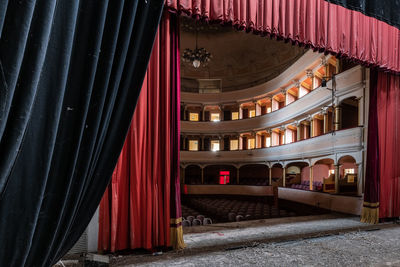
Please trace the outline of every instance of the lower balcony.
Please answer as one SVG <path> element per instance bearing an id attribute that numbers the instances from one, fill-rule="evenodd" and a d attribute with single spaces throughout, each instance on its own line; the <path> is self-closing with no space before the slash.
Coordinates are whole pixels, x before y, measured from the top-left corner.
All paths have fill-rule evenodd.
<path id="1" fill-rule="evenodd" d="M 283 161 L 303 159 L 319 157 L 340 153 L 348 153 L 360 151 L 363 147 L 363 127 L 355 127 L 334 132 L 300 141 L 284 145 L 258 149 L 229 151 L 180 151 L 181 163 L 230 163 L 253 162 L 262 162 Z"/>

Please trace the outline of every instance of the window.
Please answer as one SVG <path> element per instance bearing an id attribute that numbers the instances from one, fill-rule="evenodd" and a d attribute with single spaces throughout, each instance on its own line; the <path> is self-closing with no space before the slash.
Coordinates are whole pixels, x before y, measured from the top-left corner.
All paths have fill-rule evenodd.
<path id="1" fill-rule="evenodd" d="M 189 116 L 189 120 L 192 121 L 199 121 L 199 113 L 196 113 L 190 112 Z"/>
<path id="2" fill-rule="evenodd" d="M 267 109 L 267 113 L 270 113 L 272 111 L 271 107 L 268 107 Z"/>
<path id="3" fill-rule="evenodd" d="M 332 175 L 330 174 L 335 174 L 335 170 L 334 169 L 330 169 L 332 170 L 329 170 L 328 176 Z"/>
<path id="4" fill-rule="evenodd" d="M 353 168 L 349 169 L 345 169 L 344 172 L 345 176 L 347 174 L 355 174 L 355 169 Z"/>
<path id="5" fill-rule="evenodd" d="M 198 140 L 189 140 L 189 151 L 198 151 Z"/>
<path id="6" fill-rule="evenodd" d="M 250 138 L 249 140 L 248 138 L 248 149 L 254 149 L 255 147 L 255 139 L 254 138 Z"/>
<path id="7" fill-rule="evenodd" d="M 249 113 L 249 117 L 251 118 L 256 116 L 256 111 L 254 110 L 250 110 Z"/>
<path id="8" fill-rule="evenodd" d="M 239 118 L 239 112 L 232 112 L 232 120 L 238 120 Z"/>
<path id="9" fill-rule="evenodd" d="M 234 140 L 230 140 L 230 150 L 238 150 L 239 144 L 238 145 L 238 140 L 236 139 L 232 139 Z"/>
<path id="10" fill-rule="evenodd" d="M 215 121 L 220 121 L 220 114 L 218 113 L 211 113 L 211 121 L 217 122 Z"/>
<path id="11" fill-rule="evenodd" d="M 266 147 L 270 147 L 271 145 L 271 137 L 266 137 Z"/>
<path id="12" fill-rule="evenodd" d="M 211 143 L 211 151 L 219 151 L 220 149 L 220 144 L 219 140 L 212 140 Z"/>

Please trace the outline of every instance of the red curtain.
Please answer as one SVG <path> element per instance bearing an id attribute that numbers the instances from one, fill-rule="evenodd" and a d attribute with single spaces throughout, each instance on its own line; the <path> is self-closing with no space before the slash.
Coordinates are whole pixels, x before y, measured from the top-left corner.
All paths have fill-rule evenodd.
<path id="1" fill-rule="evenodd" d="M 371 70 L 370 97 L 367 161 L 366 180 L 362 221 L 372 223 L 377 223 L 380 218 L 391 218 L 400 216 L 400 158 L 399 154 L 400 148 L 400 76 L 375 70 Z"/>
<path id="2" fill-rule="evenodd" d="M 204 19 L 232 24 L 236 27 L 257 33 L 275 36 L 279 39 L 290 40 L 295 43 L 304 44 L 318 50 L 347 56 L 368 65 L 372 65 L 396 72 L 400 72 L 400 31 L 396 28 L 374 18 L 366 16 L 359 12 L 350 10 L 343 7 L 320 0 L 235 0 L 166 0 L 166 5 L 174 12 L 181 12 Z"/>
<path id="3" fill-rule="evenodd" d="M 380 167 L 379 171 L 380 179 L 380 201 L 379 218 L 400 217 L 400 130 L 400 77 L 389 73 L 378 72 L 377 85 L 377 116 L 378 120 L 379 152 L 379 163 Z"/>
<path id="4" fill-rule="evenodd" d="M 113 251 L 140 248 L 151 249 L 157 247 L 170 247 L 180 248 L 184 247 L 181 220 L 179 169 L 179 127 L 180 109 L 179 34 L 178 21 L 175 16 L 165 12 L 157 34 L 146 75 L 135 112 L 123 149 L 109 185 L 100 205 L 99 234 L 99 251 Z"/>

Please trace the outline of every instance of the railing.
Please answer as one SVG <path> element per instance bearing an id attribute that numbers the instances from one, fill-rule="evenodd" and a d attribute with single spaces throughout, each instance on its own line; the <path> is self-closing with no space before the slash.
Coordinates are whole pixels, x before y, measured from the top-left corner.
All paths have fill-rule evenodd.
<path id="1" fill-rule="evenodd" d="M 180 154 L 181 162 L 192 163 L 198 162 L 205 163 L 227 163 L 256 162 L 279 161 L 303 159 L 317 157 L 339 153 L 348 153 L 360 151 L 363 147 L 363 127 L 356 127 L 354 128 L 346 129 L 311 138 L 288 144 L 266 148 L 247 150 L 225 151 L 181 151 Z"/>
<path id="2" fill-rule="evenodd" d="M 268 128 L 278 127 L 283 124 L 291 123 L 297 120 L 305 119 L 308 114 L 312 114 L 321 110 L 321 107 L 331 104 L 331 91 L 321 87 L 312 91 L 308 94 L 284 107 L 278 110 L 263 115 L 245 119 L 214 122 L 210 121 L 204 122 L 181 121 L 181 132 L 189 134 L 195 133 L 210 134 L 243 132 L 260 130 Z M 356 97 L 363 93 L 362 67 L 359 66 L 342 73 L 336 76 L 337 95 L 340 101 L 353 92 Z M 328 87 L 331 87 L 331 83 L 328 83 Z"/>

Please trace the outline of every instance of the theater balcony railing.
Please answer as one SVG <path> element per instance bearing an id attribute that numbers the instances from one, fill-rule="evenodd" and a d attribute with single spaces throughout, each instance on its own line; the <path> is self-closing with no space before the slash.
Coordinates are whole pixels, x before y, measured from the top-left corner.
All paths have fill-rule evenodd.
<path id="1" fill-rule="evenodd" d="M 292 143 L 278 146 L 247 150 L 225 151 L 180 151 L 181 162 L 190 163 L 235 163 L 252 162 L 259 163 L 276 161 L 299 160 L 325 156 L 327 155 L 357 152 L 363 148 L 363 127 L 352 128 L 341 130 Z"/>
<path id="2" fill-rule="evenodd" d="M 262 130 L 264 129 L 278 127 L 283 124 L 289 124 L 298 121 L 304 120 L 308 114 L 318 113 L 322 107 L 331 105 L 332 98 L 331 91 L 321 87 L 312 91 L 303 97 L 280 109 L 273 112 L 251 118 L 245 119 L 227 121 L 211 122 L 203 122 L 181 121 L 181 132 L 188 134 L 193 134 L 197 133 L 206 134 L 233 133 Z M 336 76 L 337 100 L 340 101 L 350 96 L 360 97 L 363 93 L 363 70 L 361 66 L 357 66 L 345 72 L 341 73 Z M 328 88 L 332 88 L 331 82 L 328 82 Z"/>

